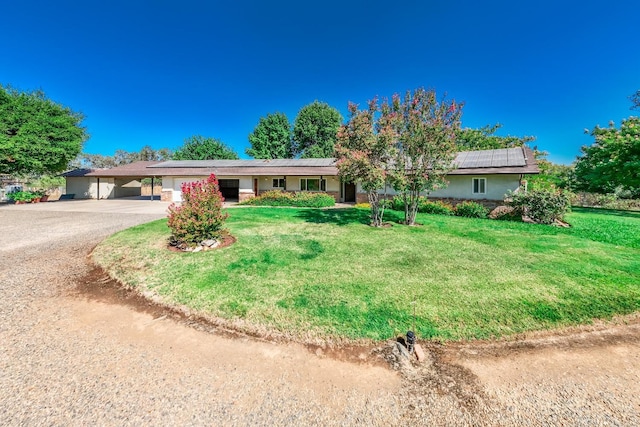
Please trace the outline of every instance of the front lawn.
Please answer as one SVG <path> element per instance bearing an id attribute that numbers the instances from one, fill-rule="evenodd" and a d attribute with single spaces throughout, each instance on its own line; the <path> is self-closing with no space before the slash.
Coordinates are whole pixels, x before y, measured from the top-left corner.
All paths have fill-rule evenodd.
<path id="1" fill-rule="evenodd" d="M 364 209 L 229 208 L 228 227 L 238 242 L 215 252 L 177 253 L 165 249 L 169 232 L 164 219 L 115 234 L 95 248 L 94 260 L 122 282 L 159 294 L 169 303 L 187 305 L 202 313 L 245 323 L 248 329 L 267 328 L 304 339 L 312 337 L 329 338 L 334 337 L 384 339 L 412 328 L 415 308 L 415 328 L 420 338 L 456 339 L 485 338 L 568 325 L 640 310 L 640 213 L 579 209 L 566 217 L 573 227 L 569 229 L 513 222 L 418 214 L 418 228 L 396 224 L 390 228 L 375 229 L 368 226 L 368 211 Z M 387 212 L 385 219 L 400 220 L 398 212 Z"/>

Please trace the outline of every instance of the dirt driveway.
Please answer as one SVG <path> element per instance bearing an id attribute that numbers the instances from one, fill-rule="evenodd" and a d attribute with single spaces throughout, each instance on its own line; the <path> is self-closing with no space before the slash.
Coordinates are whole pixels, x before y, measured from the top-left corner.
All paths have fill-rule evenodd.
<path id="1" fill-rule="evenodd" d="M 401 425 L 410 421 L 419 425 L 640 425 L 640 329 L 637 319 L 627 319 L 628 325 L 594 327 L 552 336 L 530 336 L 511 343 L 428 344 L 429 362 L 400 374 L 382 365 L 376 354 L 387 350 L 349 349 L 343 352 L 313 351 L 296 344 L 273 343 L 246 337 L 233 337 L 170 315 L 113 288 L 108 278 L 92 269 L 86 258 L 94 244 L 117 230 L 163 216 L 164 212 L 126 213 L 116 210 L 109 213 L 53 210 L 53 206 L 0 206 L 0 424 L 7 425 L 141 425 Z"/>

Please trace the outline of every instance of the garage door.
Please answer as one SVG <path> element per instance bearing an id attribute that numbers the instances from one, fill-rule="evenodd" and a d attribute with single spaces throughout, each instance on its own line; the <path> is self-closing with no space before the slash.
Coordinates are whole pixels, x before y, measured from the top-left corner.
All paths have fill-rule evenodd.
<path id="1" fill-rule="evenodd" d="M 222 194 L 226 201 L 238 201 L 239 195 L 239 179 L 220 179 L 219 184 L 220 190 Z"/>

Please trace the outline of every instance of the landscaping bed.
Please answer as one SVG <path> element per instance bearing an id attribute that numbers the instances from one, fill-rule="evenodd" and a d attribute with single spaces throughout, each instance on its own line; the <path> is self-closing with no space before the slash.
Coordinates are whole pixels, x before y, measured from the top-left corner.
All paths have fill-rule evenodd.
<path id="1" fill-rule="evenodd" d="M 573 227 L 565 229 L 536 224 L 419 214 L 420 227 L 400 226 L 400 212 L 388 212 L 384 217 L 394 226 L 377 229 L 370 227 L 367 209 L 341 209 L 259 208 L 230 210 L 226 225 L 237 241 L 229 247 L 200 253 L 177 253 L 166 250 L 169 231 L 164 220 L 142 225 L 118 233 L 100 244 L 93 253 L 94 261 L 121 282 L 158 296 L 165 304 L 186 306 L 195 313 L 223 319 L 250 332 L 282 334 L 306 341 L 340 338 L 381 340 L 413 328 L 421 339 L 451 340 L 498 337 L 528 331 L 572 325 L 640 310 L 640 213 L 579 209 L 566 217 Z"/>

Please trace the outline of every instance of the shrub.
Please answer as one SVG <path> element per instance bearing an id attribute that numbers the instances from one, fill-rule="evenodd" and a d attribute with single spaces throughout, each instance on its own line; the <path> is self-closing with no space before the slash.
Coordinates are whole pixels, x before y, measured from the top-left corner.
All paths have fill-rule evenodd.
<path id="1" fill-rule="evenodd" d="M 437 200 L 438 201 L 430 201 L 425 197 L 420 197 L 418 204 L 418 212 L 430 214 L 447 215 L 454 215 L 454 209 L 452 205 L 448 203 Z"/>
<path id="2" fill-rule="evenodd" d="M 219 189 L 218 181 L 213 173 L 206 180 L 182 184 L 182 205 L 172 204 L 169 208 L 168 225 L 172 232 L 171 239 L 179 245 L 194 246 L 205 240 L 212 239 L 219 239 L 225 231 L 222 226 L 229 214 L 222 213 L 222 206 L 224 199 Z"/>
<path id="3" fill-rule="evenodd" d="M 478 218 L 486 218 L 489 210 L 482 205 L 476 202 L 470 201 L 466 201 L 460 203 L 456 205 L 455 210 L 455 215 L 463 217 Z"/>
<path id="4" fill-rule="evenodd" d="M 252 198 L 242 202 L 241 205 L 270 206 L 312 207 L 327 207 L 335 205 L 335 200 L 333 196 L 323 193 L 297 192 L 298 193 L 273 190 L 264 193 L 257 197 Z"/>
<path id="5" fill-rule="evenodd" d="M 562 220 L 569 209 L 570 204 L 568 195 L 564 191 L 553 189 L 538 189 L 529 191 L 520 191 L 513 193 L 509 193 L 505 201 L 508 205 L 513 207 L 517 213 L 530 218 L 534 221 L 544 224 L 551 224 L 557 220 Z"/>
<path id="6" fill-rule="evenodd" d="M 640 210 L 640 199 L 621 199 L 615 194 L 581 193 L 571 195 L 571 204 L 575 206 L 592 207 L 599 207 L 608 209 L 631 210 Z"/>
<path id="7" fill-rule="evenodd" d="M 17 191 L 15 192 L 7 193 L 6 196 L 7 199 L 12 200 L 16 202 L 30 202 L 35 199 L 40 197 L 42 197 L 34 192 L 28 191 Z"/>
<path id="8" fill-rule="evenodd" d="M 358 203 L 353 206 L 356 208 L 370 209 L 371 207 L 370 203 Z M 385 204 L 386 200 L 381 200 L 380 202 L 380 206 L 386 208 Z"/>

